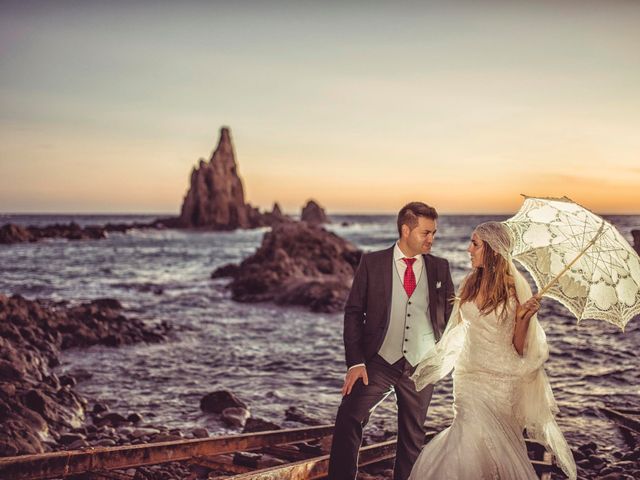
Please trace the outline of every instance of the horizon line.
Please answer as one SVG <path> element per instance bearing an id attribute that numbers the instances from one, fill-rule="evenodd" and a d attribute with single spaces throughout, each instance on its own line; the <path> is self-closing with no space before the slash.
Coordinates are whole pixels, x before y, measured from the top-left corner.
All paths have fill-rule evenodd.
<path id="1" fill-rule="evenodd" d="M 170 217 L 178 217 L 180 214 L 163 212 L 63 212 L 52 212 L 44 211 L 42 212 L 0 212 L 0 216 L 40 216 L 44 215 L 57 216 L 147 216 Z M 518 211 L 510 212 L 493 212 L 489 213 L 485 212 L 448 212 L 445 211 L 437 213 L 441 216 L 513 216 Z M 327 212 L 325 208 L 325 213 L 329 218 L 333 215 L 350 216 L 388 216 L 397 215 L 397 212 L 388 211 L 374 212 L 355 212 L 341 211 Z M 640 211 L 632 213 L 593 212 L 598 215 L 605 216 L 640 216 Z M 284 214 L 290 216 L 300 216 L 301 212 L 291 213 L 283 210 Z"/>

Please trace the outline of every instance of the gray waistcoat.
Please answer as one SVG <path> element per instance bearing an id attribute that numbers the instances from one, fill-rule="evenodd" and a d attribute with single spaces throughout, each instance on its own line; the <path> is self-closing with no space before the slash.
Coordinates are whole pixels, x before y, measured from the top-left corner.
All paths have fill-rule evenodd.
<path id="1" fill-rule="evenodd" d="M 424 261 L 422 273 L 411 298 L 408 298 L 395 264 L 393 265 L 392 300 L 389 326 L 383 343 L 378 353 L 388 362 L 392 364 L 404 356 L 411 365 L 415 366 L 429 350 L 435 346 L 435 339 L 429 312 L 428 283 Z"/>

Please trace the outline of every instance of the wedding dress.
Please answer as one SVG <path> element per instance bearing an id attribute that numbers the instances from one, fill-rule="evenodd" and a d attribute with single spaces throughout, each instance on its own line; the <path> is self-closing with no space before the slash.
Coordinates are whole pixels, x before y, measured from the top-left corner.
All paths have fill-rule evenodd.
<path id="1" fill-rule="evenodd" d="M 452 425 L 434 437 L 424 448 L 414 465 L 409 480 L 458 480 L 479 479 L 522 480 L 538 478 L 529 460 L 523 436 L 524 428 L 528 437 L 540 443 L 555 455 L 557 464 L 571 480 L 577 479 L 576 465 L 570 449 L 555 420 L 558 409 L 544 368 L 549 352 L 545 334 L 535 314 L 530 320 L 521 356 L 512 345 L 517 302 L 523 303 L 532 296 L 531 288 L 523 276 L 515 267 L 509 253 L 509 237 L 499 222 L 488 222 L 475 228 L 480 237 L 507 260 L 510 274 L 515 282 L 516 299 L 512 297 L 503 307 L 484 315 L 473 302 L 462 303 L 457 299 L 443 336 L 433 349 L 419 363 L 412 377 L 418 389 L 434 383 L 453 371 L 454 395 L 454 419 Z"/>
<path id="2" fill-rule="evenodd" d="M 528 456 L 522 432 L 523 427 L 513 411 L 522 393 L 522 382 L 519 373 L 522 360 L 512 344 L 516 302 L 514 298 L 507 306 L 507 313 L 503 321 L 495 311 L 483 316 L 473 302 L 465 302 L 459 309 L 466 335 L 453 373 L 454 387 L 454 411 L 455 417 L 451 426 L 434 437 L 425 447 L 413 467 L 410 480 L 443 479 L 491 479 L 538 480 Z"/>

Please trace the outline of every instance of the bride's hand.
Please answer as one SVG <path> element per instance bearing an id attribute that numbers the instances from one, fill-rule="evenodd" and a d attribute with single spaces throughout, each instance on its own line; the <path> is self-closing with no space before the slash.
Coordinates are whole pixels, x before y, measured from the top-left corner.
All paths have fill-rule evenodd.
<path id="1" fill-rule="evenodd" d="M 344 396 L 350 394 L 353 387 L 358 379 L 362 378 L 364 384 L 368 386 L 368 378 L 365 366 L 357 366 L 349 369 L 345 377 L 345 380 L 342 389 L 342 395 Z"/>
<path id="2" fill-rule="evenodd" d="M 516 314 L 516 321 L 528 321 L 540 308 L 540 300 L 536 295 L 517 307 Z"/>

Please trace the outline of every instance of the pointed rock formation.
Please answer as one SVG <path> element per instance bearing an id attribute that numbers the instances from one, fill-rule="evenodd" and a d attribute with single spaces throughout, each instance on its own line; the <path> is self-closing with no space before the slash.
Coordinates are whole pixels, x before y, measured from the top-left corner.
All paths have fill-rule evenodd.
<path id="1" fill-rule="evenodd" d="M 168 227 L 197 228 L 206 228 L 216 230 L 231 230 L 241 228 L 256 228 L 291 221 L 289 217 L 283 214 L 276 202 L 273 212 L 260 213 L 259 209 L 245 202 L 242 180 L 238 174 L 234 151 L 229 128 L 221 127 L 219 143 L 208 163 L 201 159 L 197 168 L 194 168 L 191 174 L 190 187 L 183 202 L 180 218 L 174 219 L 160 219 L 160 223 Z"/>
<path id="2" fill-rule="evenodd" d="M 314 200 L 309 200 L 302 210 L 301 215 L 301 221 L 304 221 L 311 225 L 318 225 L 329 222 L 324 209 Z"/>
<path id="3" fill-rule="evenodd" d="M 190 187 L 182 206 L 180 218 L 180 224 L 186 227 L 205 227 L 220 230 L 228 230 L 250 227 L 249 214 L 250 207 L 245 202 L 242 182 L 238 174 L 229 128 L 223 127 L 220 131 L 220 139 L 217 147 L 209 161 L 200 160 L 199 166 L 192 171 Z"/>
<path id="4" fill-rule="evenodd" d="M 633 230 L 631 231 L 634 241 L 634 247 L 635 249 L 638 253 L 640 256 L 640 230 Z"/>

